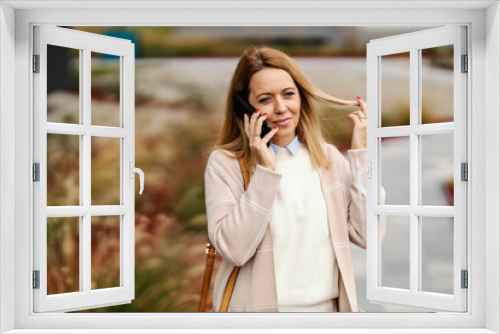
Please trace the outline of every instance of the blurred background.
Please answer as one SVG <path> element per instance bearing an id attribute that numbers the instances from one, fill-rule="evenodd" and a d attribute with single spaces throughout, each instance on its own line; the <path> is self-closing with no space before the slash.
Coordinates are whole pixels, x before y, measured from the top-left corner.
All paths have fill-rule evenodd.
<path id="1" fill-rule="evenodd" d="M 83 312 L 197 312 L 206 259 L 205 245 L 208 240 L 204 196 L 204 173 L 209 151 L 213 147 L 223 120 L 227 90 L 240 53 L 250 45 L 267 45 L 285 52 L 294 58 L 315 85 L 327 93 L 343 99 L 355 100 L 358 95 L 366 101 L 366 44 L 371 40 L 433 27 L 293 27 L 65 27 L 130 40 L 136 45 L 135 75 L 136 164 L 146 175 L 144 193 L 135 197 L 135 299 L 130 304 L 87 310 Z M 79 51 L 49 45 L 47 117 L 49 122 L 79 124 Z M 453 121 L 453 47 L 441 47 L 422 50 L 422 124 Z M 79 290 L 79 239 L 78 218 L 48 218 L 48 295 Z M 449 218 L 430 218 L 422 221 L 423 291 L 453 294 L 453 220 Z M 79 205 L 79 136 L 47 134 L 48 206 Z M 422 186 L 419 199 L 423 205 L 453 205 L 453 135 L 422 135 Z M 91 125 L 120 126 L 120 65 L 117 57 L 93 52 L 91 75 Z M 120 286 L 120 216 L 92 217 L 92 289 Z M 381 126 L 409 125 L 409 52 L 393 56 L 382 56 L 382 105 Z M 120 205 L 120 139 L 93 137 L 91 145 L 92 205 Z M 409 217 L 387 217 L 387 233 L 382 246 L 382 286 L 409 289 Z M 398 137 L 381 140 L 381 160 L 382 182 L 387 194 L 386 204 L 409 204 L 409 137 Z M 356 108 L 314 103 L 321 116 L 325 138 L 346 154 L 351 145 L 352 123 L 345 117 Z M 422 312 L 415 309 L 373 304 L 366 300 L 366 251 L 351 245 L 359 306 L 367 312 Z"/>

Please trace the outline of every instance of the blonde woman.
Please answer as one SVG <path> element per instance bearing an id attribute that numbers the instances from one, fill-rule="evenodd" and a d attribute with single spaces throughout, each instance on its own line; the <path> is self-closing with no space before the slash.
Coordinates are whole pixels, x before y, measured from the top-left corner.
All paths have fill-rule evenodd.
<path id="1" fill-rule="evenodd" d="M 356 189 L 356 172 L 366 166 L 366 103 L 358 97 L 356 101 L 344 101 L 325 94 L 313 85 L 293 60 L 285 54 L 272 48 L 252 46 L 245 50 L 233 75 L 228 92 L 225 118 L 215 149 L 211 152 L 205 172 L 205 192 L 209 238 L 223 260 L 214 282 L 214 311 L 219 311 L 229 276 L 235 266 L 240 268 L 227 312 L 358 312 L 354 274 L 351 259 L 350 242 L 366 249 L 365 191 L 360 195 Z M 352 150 L 348 151 L 349 163 L 336 148 L 323 140 L 317 113 L 312 106 L 312 99 L 344 105 L 359 106 L 360 110 L 348 116 L 354 124 L 352 139 Z M 250 117 L 238 118 L 233 101 L 234 94 L 241 94 L 257 111 Z M 246 191 L 238 157 L 243 157 L 251 175 Z M 270 133 L 261 138 L 261 128 L 264 121 L 273 127 Z"/>

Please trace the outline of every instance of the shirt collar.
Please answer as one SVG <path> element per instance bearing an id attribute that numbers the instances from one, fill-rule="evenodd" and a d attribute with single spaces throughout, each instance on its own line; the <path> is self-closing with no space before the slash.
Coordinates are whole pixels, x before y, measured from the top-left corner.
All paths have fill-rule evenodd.
<path id="1" fill-rule="evenodd" d="M 292 155 L 294 157 L 300 147 L 300 141 L 299 141 L 297 136 L 295 136 L 295 138 L 287 145 L 285 147 Z M 276 155 L 278 154 L 278 151 L 281 147 L 278 145 L 271 143 L 271 145 Z"/>

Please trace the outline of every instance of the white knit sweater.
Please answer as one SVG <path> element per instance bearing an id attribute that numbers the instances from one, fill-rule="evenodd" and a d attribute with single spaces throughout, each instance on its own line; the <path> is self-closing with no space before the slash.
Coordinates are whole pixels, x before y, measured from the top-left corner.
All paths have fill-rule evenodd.
<path id="1" fill-rule="evenodd" d="M 282 175 L 279 192 L 273 204 L 271 223 L 273 238 L 274 263 L 277 294 L 280 312 L 330 312 L 334 311 L 331 299 L 338 298 L 338 267 L 333 249 L 331 236 L 327 219 L 327 212 L 318 172 L 312 165 L 308 151 L 301 146 L 294 156 L 285 148 L 280 148 L 276 156 L 276 171 Z"/>

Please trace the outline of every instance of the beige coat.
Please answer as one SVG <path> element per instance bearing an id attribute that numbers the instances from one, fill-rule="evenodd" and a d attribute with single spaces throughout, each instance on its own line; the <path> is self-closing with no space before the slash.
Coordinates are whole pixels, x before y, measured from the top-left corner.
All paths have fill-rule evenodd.
<path id="1" fill-rule="evenodd" d="M 273 202 L 278 193 L 281 174 L 258 165 L 250 181 L 247 191 L 244 191 L 244 182 L 238 160 L 227 157 L 222 151 L 216 150 L 210 155 L 205 174 L 205 192 L 209 238 L 223 260 L 214 282 L 214 312 L 219 310 L 228 278 L 234 266 L 241 267 L 227 312 L 278 312 L 274 272 L 272 235 L 270 221 Z M 366 166 L 366 150 L 358 150 L 348 151 L 349 164 L 339 151 L 331 144 L 323 145 L 332 166 L 329 170 L 321 168 L 319 172 L 323 194 L 325 199 L 332 241 L 339 269 L 339 293 L 337 309 L 341 312 L 358 312 L 354 275 L 350 250 L 350 242 L 366 249 L 366 173 L 363 178 L 363 193 L 359 194 L 356 188 L 356 172 Z M 384 235 L 385 221 L 381 230 Z"/>

